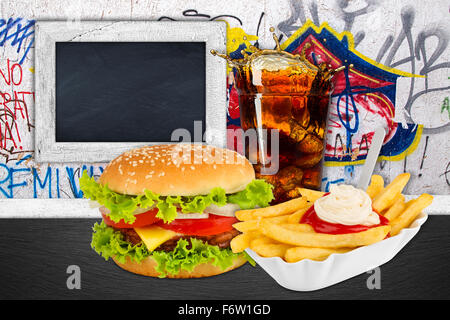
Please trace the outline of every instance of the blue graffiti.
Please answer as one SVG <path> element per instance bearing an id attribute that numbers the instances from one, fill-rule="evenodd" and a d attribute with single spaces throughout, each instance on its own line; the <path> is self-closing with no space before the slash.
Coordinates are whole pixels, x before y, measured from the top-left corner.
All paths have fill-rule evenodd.
<path id="1" fill-rule="evenodd" d="M 37 199 L 37 190 L 38 184 L 41 189 L 45 189 L 45 188 L 48 183 L 48 194 L 49 198 L 52 198 L 52 191 L 51 193 L 52 187 L 52 183 L 51 185 L 52 177 L 52 171 L 51 167 L 48 167 L 45 176 L 44 181 L 41 180 L 38 173 L 36 168 L 32 168 L 33 178 L 33 192 L 34 190 L 33 197 Z"/>
<path id="2" fill-rule="evenodd" d="M 90 166 L 89 170 L 86 165 L 83 165 L 81 169 L 80 168 L 76 168 L 76 169 L 70 167 L 66 167 L 66 171 L 71 189 L 73 194 L 75 198 L 82 198 L 83 196 L 83 192 L 79 188 L 77 185 L 76 181 L 80 178 L 82 173 L 86 170 L 90 176 L 95 176 L 94 173 L 94 166 Z M 100 173 L 104 172 L 103 171 L 103 167 L 99 167 Z"/>
<path id="3" fill-rule="evenodd" d="M 15 182 L 15 178 L 19 178 L 18 172 L 19 173 L 27 172 L 28 173 L 32 170 L 28 168 L 22 168 L 8 167 L 7 165 L 0 163 L 0 170 L 5 170 L 6 174 L 4 179 L 0 181 L 0 192 L 7 198 L 14 198 L 14 189 L 26 186 L 28 184 L 23 178 L 21 174 L 20 176 L 23 180 L 20 182 Z M 1 186 L 5 184 L 5 187 Z"/>
<path id="4" fill-rule="evenodd" d="M 342 178 L 338 179 L 329 181 L 327 177 L 323 177 L 325 178 L 322 178 L 322 183 L 326 182 L 325 187 L 322 189 L 326 192 L 329 192 L 330 190 L 330 186 L 333 184 L 343 183 L 346 181 Z"/>
<path id="5" fill-rule="evenodd" d="M 349 76 L 349 63 L 344 64 L 346 68 L 344 69 L 346 84 L 345 89 L 338 95 L 337 106 L 337 112 L 339 119 L 346 130 L 346 142 L 347 148 L 346 152 L 351 155 L 352 149 L 352 142 L 351 135 L 357 132 L 359 127 L 359 119 L 358 110 L 353 96 L 354 92 L 354 88 L 351 86 Z M 345 97 L 345 120 L 344 120 L 340 111 L 340 102 L 344 95 Z M 349 100 L 351 100 L 352 110 L 355 118 L 353 128 L 351 125 L 351 121 L 349 109 Z M 356 91 L 358 94 L 362 91 Z M 365 90 L 369 88 L 364 87 Z"/>
<path id="6" fill-rule="evenodd" d="M 72 191 L 72 195 L 66 193 L 61 188 L 61 182 L 60 169 L 48 166 L 44 172 L 40 172 L 38 168 L 34 167 L 28 167 L 24 166 L 25 161 L 31 158 L 31 155 L 28 155 L 17 161 L 12 165 L 0 163 L 0 197 L 13 198 L 17 190 L 26 187 L 33 188 L 33 198 L 39 198 L 42 191 L 48 192 L 48 198 L 61 198 L 61 193 L 64 193 L 68 197 L 82 198 L 83 194 L 79 187 L 78 181 L 83 171 L 87 170 L 90 176 L 98 177 L 103 171 L 103 167 L 85 166 L 73 168 L 71 167 L 65 167 L 68 181 Z"/>
<path id="7" fill-rule="evenodd" d="M 23 18 L 10 18 L 6 21 L 5 19 L 0 19 L 0 47 L 2 47 L 9 43 L 13 47 L 17 46 L 17 53 L 19 53 L 25 40 L 29 38 L 31 39 L 28 44 L 26 48 L 24 48 L 24 53 L 19 62 L 19 65 L 23 63 L 26 57 L 34 42 L 34 30 L 35 20 L 31 20 L 23 21 Z"/>
<path id="8" fill-rule="evenodd" d="M 353 176 L 355 169 L 353 165 L 348 165 L 344 167 L 344 173 L 345 177 L 349 179 L 350 181 L 353 177 Z"/>

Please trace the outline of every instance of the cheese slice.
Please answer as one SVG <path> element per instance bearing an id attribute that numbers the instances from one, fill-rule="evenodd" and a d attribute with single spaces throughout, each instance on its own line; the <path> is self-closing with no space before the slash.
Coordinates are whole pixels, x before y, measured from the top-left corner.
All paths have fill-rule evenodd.
<path id="1" fill-rule="evenodd" d="M 177 233 L 173 231 L 162 228 L 158 226 L 151 225 L 144 227 L 138 228 L 134 228 L 134 229 L 140 237 L 146 246 L 149 251 L 152 251 L 168 240 L 169 240 L 177 235 Z"/>

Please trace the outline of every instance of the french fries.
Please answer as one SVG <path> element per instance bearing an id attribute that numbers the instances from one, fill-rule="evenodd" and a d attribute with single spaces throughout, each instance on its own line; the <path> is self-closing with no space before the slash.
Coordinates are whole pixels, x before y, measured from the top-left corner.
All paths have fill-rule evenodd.
<path id="1" fill-rule="evenodd" d="M 238 231 L 243 232 L 231 241 L 232 252 L 242 252 L 248 247 L 262 257 L 280 257 L 290 264 L 306 259 L 322 261 L 328 258 L 333 253 L 345 253 L 359 247 L 369 245 L 383 240 L 388 236 L 395 236 L 404 228 L 408 227 L 427 206 L 431 204 L 433 197 L 427 194 L 422 195 L 415 199 L 405 203 L 405 198 L 401 193 L 410 178 L 409 172 L 396 177 L 391 183 L 384 187 L 384 182 L 382 177 L 378 175 L 373 175 L 369 186 L 366 191 L 372 199 L 372 208 L 389 220 L 389 225 L 374 226 L 365 231 L 353 233 L 337 234 L 317 233 L 311 225 L 300 223 L 303 216 L 314 203 L 318 199 L 323 196 L 323 192 L 302 188 L 298 188 L 302 196 L 297 198 L 271 207 L 237 211 L 236 217 L 241 221 L 233 225 Z"/>
<path id="2" fill-rule="evenodd" d="M 233 252 L 233 253 L 237 253 L 242 252 L 247 248 L 250 246 L 250 242 L 260 234 L 258 231 L 252 231 L 254 232 L 243 233 L 233 238 L 230 243 L 230 246 Z"/>
<path id="3" fill-rule="evenodd" d="M 371 182 L 366 191 L 367 193 L 370 197 L 372 199 L 382 191 L 384 187 L 384 182 L 383 178 L 379 175 L 372 175 L 371 180 Z"/>
<path id="4" fill-rule="evenodd" d="M 281 226 L 286 229 L 298 232 L 313 233 L 314 231 L 313 227 L 311 225 L 305 224 L 293 224 L 287 223 L 289 224 L 282 224 Z"/>
<path id="5" fill-rule="evenodd" d="M 396 218 L 391 222 L 392 229 L 391 236 L 395 236 L 404 228 L 409 226 L 416 218 L 422 211 L 425 208 L 431 204 L 433 199 L 432 195 L 426 194 L 422 194 L 416 199 L 409 201 L 406 205 L 406 209 Z"/>
<path id="6" fill-rule="evenodd" d="M 372 205 L 375 210 L 380 213 L 384 210 L 392 205 L 395 201 L 398 196 L 399 196 L 409 180 L 411 174 L 407 173 L 404 173 L 399 175 L 385 188 L 373 199 Z"/>
<path id="7" fill-rule="evenodd" d="M 264 235 L 280 242 L 290 244 L 294 246 L 329 248 L 354 247 L 369 245 L 382 240 L 386 237 L 392 226 L 385 226 L 375 227 L 362 232 L 335 235 L 331 234 L 320 233 L 300 232 L 291 230 L 279 225 L 264 221 L 261 224 L 261 231 Z"/>
<path id="8" fill-rule="evenodd" d="M 288 216 L 287 222 L 291 224 L 299 223 L 303 216 L 313 204 L 311 203 L 312 204 L 308 204 L 307 207 L 300 209 Z"/>
<path id="9" fill-rule="evenodd" d="M 268 244 L 252 245 L 250 248 L 261 256 L 264 257 L 279 257 L 283 258 L 284 257 L 287 250 L 293 246 L 291 246 L 286 244 L 278 243 L 277 244 L 273 243 L 266 243 Z"/>
<path id="10" fill-rule="evenodd" d="M 247 232 L 256 230 L 259 228 L 259 224 L 262 218 L 256 218 L 258 219 L 244 221 L 236 223 L 232 226 L 236 229 L 241 232 Z M 286 223 L 290 217 L 290 215 L 283 215 L 285 216 L 280 216 L 268 218 L 265 219 L 274 223 Z"/>
<path id="11" fill-rule="evenodd" d="M 242 210 L 236 212 L 236 216 L 239 220 L 244 221 L 253 220 L 258 218 L 264 218 L 271 217 L 280 216 L 292 213 L 298 210 L 307 206 L 307 201 L 306 197 L 302 197 L 294 199 L 276 205 L 263 208 L 256 209 Z"/>
<path id="12" fill-rule="evenodd" d="M 255 247 L 266 244 L 273 244 L 280 243 L 272 239 L 262 235 L 258 237 L 254 239 L 250 242 L 250 248 Z"/>
<path id="13" fill-rule="evenodd" d="M 326 193 L 324 192 L 319 191 L 303 188 L 297 188 L 297 189 L 303 197 L 305 197 L 309 200 L 307 201 L 313 202 L 320 198 L 321 197 Z"/>
<path id="14" fill-rule="evenodd" d="M 394 220 L 397 217 L 405 210 L 406 206 L 405 202 L 405 198 L 401 193 L 399 196 L 391 207 L 384 213 L 384 217 L 385 217 L 390 221 Z"/>
<path id="15" fill-rule="evenodd" d="M 345 253 L 353 249 L 351 248 L 342 248 L 338 249 L 322 248 L 298 247 L 293 247 L 286 250 L 285 254 L 285 258 L 286 262 L 292 263 L 297 262 L 301 260 L 308 259 L 318 261 L 324 260 L 334 253 Z"/>

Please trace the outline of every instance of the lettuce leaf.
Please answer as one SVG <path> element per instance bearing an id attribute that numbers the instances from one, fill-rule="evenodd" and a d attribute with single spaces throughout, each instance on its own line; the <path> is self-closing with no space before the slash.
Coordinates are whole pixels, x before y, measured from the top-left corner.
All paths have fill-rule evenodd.
<path id="1" fill-rule="evenodd" d="M 154 251 L 152 257 L 157 263 L 156 269 L 159 273 L 159 277 L 164 277 L 168 274 L 176 275 L 182 270 L 192 271 L 197 265 L 209 262 L 216 266 L 219 266 L 223 271 L 232 265 L 234 260 L 241 254 L 232 253 L 231 249 L 221 249 L 217 246 L 210 245 L 198 239 L 190 238 L 189 240 L 183 239 L 179 240 L 174 250 L 169 252 L 161 251 Z M 189 241 L 191 245 L 189 250 Z"/>
<path id="2" fill-rule="evenodd" d="M 125 263 L 127 257 L 138 263 L 151 256 L 157 263 L 156 269 L 159 273 L 159 277 L 163 278 L 169 274 L 176 275 L 182 270 L 192 271 L 197 265 L 208 262 L 224 270 L 232 265 L 234 260 L 242 254 L 235 254 L 229 249 L 221 249 L 217 246 L 210 245 L 198 239 L 192 238 L 190 240 L 180 239 L 177 244 L 174 250 L 170 252 L 160 251 L 149 252 L 143 243 L 135 245 L 129 243 L 123 239 L 123 235 L 119 232 L 108 226 L 103 221 L 99 224 L 95 223 L 93 228 L 94 232 L 92 239 L 91 246 L 97 253 L 107 260 L 113 257 L 122 263 Z"/>
<path id="3" fill-rule="evenodd" d="M 94 231 L 92 239 L 91 246 L 94 250 L 106 260 L 113 257 L 117 259 L 120 263 L 125 263 L 127 257 L 134 261 L 139 263 L 150 255 L 150 253 L 147 249 L 144 244 L 133 245 L 123 239 L 123 235 L 119 231 L 115 231 L 113 228 L 109 227 L 103 221 L 99 224 L 95 223 L 93 229 Z"/>
<path id="4" fill-rule="evenodd" d="M 272 192 L 273 186 L 262 180 L 254 180 L 246 186 L 245 190 L 228 196 L 223 188 L 215 188 L 207 195 L 201 195 L 189 197 L 173 196 L 163 197 L 148 190 L 145 191 L 144 195 L 133 196 L 120 194 L 113 191 L 106 185 L 104 186 L 96 182 L 94 178 L 89 176 L 85 170 L 79 181 L 81 190 L 83 191 L 84 197 L 96 201 L 101 205 L 110 210 L 108 217 L 116 223 L 123 219 L 124 222 L 132 224 L 135 220 L 134 212 L 139 208 L 148 208 L 155 206 L 159 209 L 156 216 L 161 219 L 166 223 L 169 223 L 175 219 L 177 214 L 177 208 L 180 207 L 183 213 L 203 213 L 206 208 L 212 204 L 219 206 L 223 206 L 229 203 L 234 203 L 239 205 L 241 209 L 249 209 L 257 206 L 262 207 L 268 206 L 270 202 L 274 197 Z"/>
<path id="5" fill-rule="evenodd" d="M 247 185 L 245 190 L 239 192 L 228 196 L 228 202 L 233 203 L 239 205 L 241 209 L 252 209 L 258 206 L 260 207 L 264 207 L 268 206 L 270 202 L 274 199 L 274 196 L 272 190 L 274 187 L 270 184 L 262 180 L 254 180 Z"/>
<path id="6" fill-rule="evenodd" d="M 218 206 L 223 206 L 227 204 L 227 199 L 226 194 L 224 189 L 220 188 L 215 188 L 207 195 L 201 195 L 190 197 L 183 197 L 185 200 L 179 203 L 182 209 L 182 213 L 187 213 L 191 212 L 202 213 L 209 205 L 214 204 Z"/>
<path id="7" fill-rule="evenodd" d="M 94 178 L 89 176 L 85 170 L 79 181 L 80 184 L 80 188 L 83 192 L 84 197 L 96 201 L 101 205 L 110 210 L 109 218 L 115 222 L 118 222 L 123 219 L 126 223 L 133 223 L 136 219 L 133 213 L 137 208 L 142 203 L 144 209 L 154 203 L 151 198 L 147 200 L 147 193 L 142 196 L 133 197 L 117 193 L 111 190 L 107 186 L 103 186 L 96 182 Z"/>

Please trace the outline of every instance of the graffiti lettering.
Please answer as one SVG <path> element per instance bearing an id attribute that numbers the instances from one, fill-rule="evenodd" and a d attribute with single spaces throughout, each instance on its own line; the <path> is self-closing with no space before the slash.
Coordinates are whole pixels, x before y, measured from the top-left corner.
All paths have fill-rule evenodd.
<path id="1" fill-rule="evenodd" d="M 447 111 L 447 112 L 449 116 L 449 120 L 450 118 L 450 101 L 449 97 L 445 97 L 443 101 L 441 109 L 441 113 L 444 113 L 442 112 Z"/>
<path id="2" fill-rule="evenodd" d="M 410 6 L 404 6 L 401 11 L 402 29 L 396 38 L 393 34 L 387 35 L 376 56 L 376 61 L 393 68 L 409 66 L 411 73 L 427 76 L 422 79 L 411 77 L 408 98 L 404 106 L 396 106 L 396 110 L 404 110 L 404 120 L 409 123 L 417 123 L 410 115 L 415 103 L 424 95 L 438 91 L 449 90 L 450 86 L 429 87 L 429 77 L 432 72 L 450 68 L 450 62 L 440 60 L 448 46 L 450 36 L 445 27 L 438 24 L 427 26 L 418 32 L 414 40 L 412 29 L 414 25 L 415 9 Z M 354 27 L 356 18 L 364 16 L 376 10 L 380 5 L 378 0 L 366 0 L 364 8 L 350 9 L 351 2 L 344 0 L 335 0 L 335 8 L 339 12 L 338 17 L 345 22 L 344 31 L 351 31 Z M 303 24 L 307 22 L 305 7 L 302 1 L 290 0 L 290 17 L 278 24 L 278 29 L 286 35 L 289 36 Z M 432 134 L 450 130 L 450 122 L 436 127 L 423 129 L 424 134 Z M 314 0 L 308 9 L 313 21 L 316 25 L 320 24 Z M 354 47 L 358 46 L 365 36 L 365 30 L 354 32 Z M 409 56 L 402 58 L 398 58 L 398 53 L 405 40 L 409 50 Z M 426 46 L 427 41 L 432 38 L 437 39 L 437 44 L 432 48 Z M 420 81 L 425 81 L 425 89 L 419 91 L 416 85 Z M 423 64 L 420 68 L 417 64 L 418 60 Z M 393 61 L 397 56 L 399 61 Z"/>
<path id="3" fill-rule="evenodd" d="M 70 167 L 65 167 L 66 171 L 66 177 L 72 190 L 72 195 L 66 194 L 61 188 L 60 169 L 49 166 L 42 173 L 40 167 L 29 167 L 29 160 L 33 157 L 29 154 L 19 160 L 12 160 L 10 165 L 0 163 L 0 194 L 7 198 L 14 198 L 17 193 L 16 191 L 29 186 L 33 188 L 33 197 L 38 198 L 42 197 L 44 192 L 48 198 L 61 198 L 61 193 L 64 193 L 66 197 L 82 198 L 83 194 L 78 185 L 78 180 L 84 170 L 87 170 L 90 175 L 97 177 L 103 172 L 103 167 L 85 166 L 76 168 Z"/>
<path id="4" fill-rule="evenodd" d="M 324 185 L 323 189 L 325 192 L 329 192 L 330 188 L 332 184 L 344 183 L 346 181 L 342 178 L 341 178 L 333 180 L 329 180 L 329 178 L 325 177 L 323 178 L 322 179 L 322 183 L 323 185 L 325 182 L 325 187 Z"/>
<path id="5" fill-rule="evenodd" d="M 414 24 L 415 14 L 414 8 L 406 5 L 401 12 L 402 30 L 393 43 L 387 43 L 392 41 L 387 39 L 386 44 L 379 53 L 377 58 L 380 63 L 385 53 L 387 53 L 384 64 L 393 67 L 399 67 L 409 63 L 411 72 L 427 76 L 424 78 L 425 86 L 425 90 L 416 91 L 415 86 L 418 80 L 412 76 L 410 79 L 410 90 L 406 104 L 403 108 L 406 121 L 411 123 L 415 122 L 410 115 L 411 109 L 416 101 L 423 95 L 438 91 L 449 90 L 450 86 L 437 87 L 429 88 L 429 76 L 431 72 L 446 68 L 450 68 L 450 62 L 446 62 L 436 63 L 447 48 L 449 40 L 449 33 L 441 26 L 426 27 L 418 33 L 415 42 L 412 33 L 412 28 Z M 392 62 L 394 58 L 405 40 L 406 40 L 409 50 L 410 56 L 403 58 L 396 62 Z M 450 122 L 441 126 L 434 128 L 424 128 L 424 133 L 431 134 L 446 131 L 450 129 Z M 434 50 L 430 54 L 429 49 L 425 47 L 426 41 L 431 38 L 437 38 L 438 42 Z M 416 65 L 416 61 L 422 60 L 422 68 L 418 69 Z M 394 39 L 392 36 L 388 39 Z M 389 51 L 387 49 L 391 47 Z"/>
<path id="6" fill-rule="evenodd" d="M 35 20 L 29 20 L 25 21 L 21 18 L 9 18 L 8 20 L 0 19 L 0 47 L 6 46 L 8 44 L 12 47 L 17 47 L 17 53 L 20 53 L 23 45 L 24 53 L 20 59 L 19 64 L 23 64 L 26 58 L 28 53 L 34 42 L 34 30 Z M 27 40 L 29 40 L 27 44 Z"/>
<path id="7" fill-rule="evenodd" d="M 17 63 L 13 63 L 7 58 L 4 68 L 0 67 L 0 82 L 4 82 L 5 86 L 12 86 L 12 92 L 0 92 L 0 149 L 7 150 L 12 153 L 15 149 L 23 150 L 22 141 L 22 130 L 27 130 L 29 133 L 33 127 L 30 121 L 30 117 L 28 109 L 28 105 L 34 103 L 35 97 L 35 93 L 31 91 L 15 89 L 22 84 L 23 78 L 23 70 L 21 65 Z M 25 120 L 23 126 L 20 120 Z"/>

